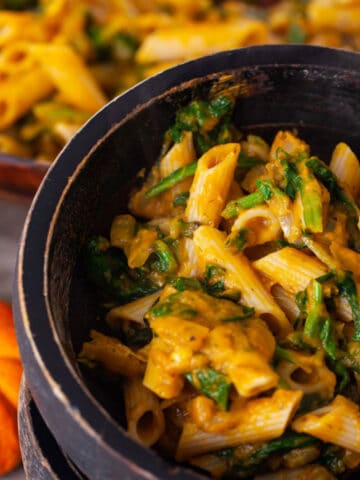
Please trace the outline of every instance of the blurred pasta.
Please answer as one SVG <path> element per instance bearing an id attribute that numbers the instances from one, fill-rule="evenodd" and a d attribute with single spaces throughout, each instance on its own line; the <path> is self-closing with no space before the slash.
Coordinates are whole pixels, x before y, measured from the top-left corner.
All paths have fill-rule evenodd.
<path id="1" fill-rule="evenodd" d="M 281 0 L 277 2 L 262 0 L 252 2 L 228 0 L 204 0 L 196 2 L 185 0 L 119 0 L 115 1 L 93 0 L 5 0 L 1 2 L 0 19 L 0 151 L 22 157 L 51 161 L 91 114 L 103 106 L 106 101 L 148 76 L 184 61 L 221 50 L 268 43 L 306 43 L 360 50 L 360 7 L 357 1 L 323 0 Z M 346 155 L 340 146 L 333 164 L 341 167 L 341 156 Z"/>

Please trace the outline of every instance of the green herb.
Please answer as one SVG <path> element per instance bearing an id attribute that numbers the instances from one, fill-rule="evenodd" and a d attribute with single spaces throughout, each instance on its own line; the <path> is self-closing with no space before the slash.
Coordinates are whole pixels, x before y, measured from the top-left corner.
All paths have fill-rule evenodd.
<path id="1" fill-rule="evenodd" d="M 335 475 L 341 475 L 348 469 L 343 459 L 343 449 L 337 446 L 333 445 L 327 444 L 322 449 L 320 456 L 318 460 L 320 464 L 324 466 Z"/>
<path id="2" fill-rule="evenodd" d="M 274 192 L 274 187 L 270 181 L 271 180 L 257 180 L 255 184 L 256 184 L 257 189 L 261 192 L 263 196 L 265 201 L 270 199 L 272 196 Z"/>
<path id="3" fill-rule="evenodd" d="M 197 165 L 197 161 L 187 165 L 179 168 L 168 175 L 168 176 L 164 178 L 154 186 L 148 190 L 145 194 L 145 198 L 151 198 L 157 196 L 167 190 L 171 188 L 186 178 L 194 175 L 196 171 Z"/>
<path id="4" fill-rule="evenodd" d="M 257 180 L 256 183 L 257 190 L 250 194 L 235 200 L 229 202 L 221 214 L 225 219 L 229 219 L 233 217 L 238 215 L 242 209 L 248 209 L 261 204 L 269 200 L 274 196 L 279 197 L 285 194 L 278 188 L 274 186 L 270 180 Z"/>
<path id="5" fill-rule="evenodd" d="M 159 272 L 165 272 L 169 274 L 172 274 L 176 272 L 178 268 L 178 265 L 175 257 L 171 249 L 164 240 L 157 240 L 154 244 L 154 252 L 153 254 L 156 258 L 156 260 L 152 260 L 151 265 L 152 268 Z"/>
<path id="6" fill-rule="evenodd" d="M 89 113 L 83 111 L 79 111 L 59 102 L 51 101 L 45 101 L 35 105 L 33 109 L 34 116 L 40 121 L 52 126 L 57 123 L 63 121 L 63 122 L 78 123 L 84 123 L 89 117 Z"/>
<path id="7" fill-rule="evenodd" d="M 306 33 L 302 26 L 296 21 L 294 21 L 290 23 L 290 25 L 288 35 L 288 37 L 289 43 L 293 43 L 297 44 L 302 43 L 306 43 L 306 37 L 307 39 Z"/>
<path id="8" fill-rule="evenodd" d="M 187 222 L 183 220 L 179 217 L 176 221 L 176 225 L 177 235 L 179 237 L 192 238 L 193 236 L 194 231 L 199 227 L 199 224 L 195 222 Z"/>
<path id="9" fill-rule="evenodd" d="M 314 349 L 316 348 L 305 341 L 303 333 L 299 331 L 296 331 L 291 333 L 286 337 L 286 344 L 288 344 L 290 348 L 292 348 L 296 350 L 300 350 L 305 351 L 310 353 L 314 353 L 316 349 Z"/>
<path id="10" fill-rule="evenodd" d="M 334 322 L 329 316 L 324 321 L 321 327 L 320 335 L 320 339 L 323 347 L 325 351 L 331 359 L 336 360 L 337 358 L 337 343 L 336 332 Z"/>
<path id="11" fill-rule="evenodd" d="M 168 282 L 173 286 L 180 292 L 184 291 L 185 290 L 199 290 L 203 289 L 203 287 L 201 283 L 198 279 L 194 278 L 184 277 L 175 277 Z"/>
<path id="12" fill-rule="evenodd" d="M 314 445 L 318 442 L 315 438 L 308 435 L 290 431 L 285 433 L 280 437 L 270 441 L 264 444 L 257 450 L 244 462 L 239 462 L 231 469 L 235 472 L 238 472 L 245 468 L 245 473 L 247 469 L 251 473 L 255 472 L 254 468 L 267 460 L 271 455 L 283 453 L 290 450 Z"/>
<path id="13" fill-rule="evenodd" d="M 334 361 L 330 359 L 329 362 L 331 369 L 333 370 L 337 377 L 338 383 L 337 381 L 336 393 L 341 393 L 348 385 L 350 381 L 350 376 L 348 370 L 345 365 L 343 361 L 338 359 L 339 360 Z"/>
<path id="14" fill-rule="evenodd" d="M 307 166 L 304 166 L 302 170 L 302 176 L 300 177 L 299 186 L 300 199 L 302 204 L 303 215 L 303 219 L 306 230 L 314 233 L 323 232 L 322 218 L 323 216 L 322 205 L 323 201 L 322 200 L 320 187 Z"/>
<path id="15" fill-rule="evenodd" d="M 188 198 L 189 198 L 190 192 L 186 192 L 176 195 L 173 201 L 173 206 L 175 207 L 182 206 L 186 206 Z"/>
<path id="16" fill-rule="evenodd" d="M 285 360 L 291 363 L 296 364 L 297 364 L 297 362 L 293 356 L 293 352 L 290 350 L 286 349 L 282 347 L 277 344 L 275 350 L 274 356 L 277 361 L 281 360 Z"/>
<path id="17" fill-rule="evenodd" d="M 211 368 L 206 368 L 185 374 L 186 379 L 196 388 L 202 393 L 216 402 L 221 409 L 226 410 L 228 409 L 229 398 L 229 394 L 231 386 L 231 383 L 227 377 L 221 373 Z"/>
<path id="18" fill-rule="evenodd" d="M 322 232 L 323 228 L 322 223 L 322 201 L 320 192 L 309 189 L 308 191 L 307 187 L 306 182 L 304 181 L 300 191 L 300 195 L 303 208 L 303 217 L 305 228 L 309 231 L 315 233 Z"/>
<path id="19" fill-rule="evenodd" d="M 295 302 L 299 309 L 302 314 L 306 314 L 306 309 L 308 298 L 307 290 L 303 290 L 305 291 L 299 291 L 295 296 Z"/>
<path id="20" fill-rule="evenodd" d="M 302 249 L 307 248 L 307 245 L 304 243 L 291 243 L 284 239 L 278 239 L 280 240 L 276 240 L 275 242 L 279 247 L 284 248 L 288 246 L 301 250 Z"/>
<path id="21" fill-rule="evenodd" d="M 265 202 L 265 198 L 263 194 L 260 190 L 256 190 L 256 191 L 246 196 L 240 198 L 236 200 L 230 201 L 226 206 L 222 213 L 223 218 L 228 219 L 238 215 L 242 209 L 248 209 L 263 203 Z"/>
<path id="22" fill-rule="evenodd" d="M 180 142 L 184 131 L 192 131 L 194 134 L 195 144 L 198 150 L 201 154 L 208 150 L 211 146 L 231 141 L 233 137 L 229 123 L 234 104 L 233 100 L 226 96 L 220 96 L 208 102 L 201 100 L 195 100 L 177 112 L 174 125 L 169 129 L 167 133 L 174 142 Z"/>
<path id="23" fill-rule="evenodd" d="M 353 320 L 354 324 L 354 331 L 353 340 L 359 342 L 360 340 L 360 312 L 359 297 L 357 293 L 356 286 L 353 277 L 353 273 L 350 271 L 346 271 L 344 277 L 338 281 L 339 292 L 341 296 L 347 299 L 352 311 Z"/>
<path id="24" fill-rule="evenodd" d="M 245 248 L 248 241 L 248 234 L 251 230 L 247 228 L 240 228 L 239 230 L 231 233 L 228 237 L 225 243 L 226 247 L 235 247 L 238 251 L 242 251 Z"/>
<path id="25" fill-rule="evenodd" d="M 301 184 L 301 179 L 298 173 L 298 169 L 296 164 L 294 161 L 290 161 L 292 157 L 286 152 L 281 149 L 280 153 L 286 154 L 286 158 L 281 158 L 280 163 L 284 170 L 285 184 L 284 190 L 287 195 L 293 200 L 295 199 L 296 192 L 299 191 Z"/>
<path id="26" fill-rule="evenodd" d="M 111 59 L 112 53 L 112 48 L 109 42 L 104 39 L 103 34 L 103 30 L 100 26 L 93 23 L 92 22 L 91 18 L 89 18 L 88 24 L 85 31 L 91 43 L 97 59 L 101 61 L 106 61 Z"/>
<path id="27" fill-rule="evenodd" d="M 156 317 L 170 315 L 179 316 L 185 319 L 191 320 L 199 313 L 195 308 L 184 299 L 181 292 L 177 292 L 167 297 L 161 302 L 160 302 L 150 309 L 147 316 L 151 324 L 151 319 Z"/>
<path id="28" fill-rule="evenodd" d="M 350 215 L 354 216 L 358 216 L 358 208 L 351 198 L 348 197 L 342 190 L 338 183 L 337 177 L 322 161 L 315 157 L 312 158 L 305 163 L 313 172 L 316 178 L 322 182 L 328 190 L 330 194 L 331 200 L 337 200 L 343 203 L 346 207 Z"/>
<path id="29" fill-rule="evenodd" d="M 255 166 L 260 164 L 264 164 L 264 161 L 256 157 L 251 157 L 247 155 L 241 150 L 238 157 L 237 162 L 237 167 L 242 170 L 249 169 Z"/>
<path id="30" fill-rule="evenodd" d="M 321 276 L 316 278 L 316 281 L 321 284 L 323 284 L 327 282 L 329 280 L 331 280 L 335 278 L 335 276 L 334 272 L 329 272 Z"/>
<path id="31" fill-rule="evenodd" d="M 158 290 L 160 286 L 153 283 L 147 276 L 148 272 L 144 269 L 130 269 L 127 264 L 127 260 L 122 250 L 110 246 L 110 242 L 104 237 L 99 236 L 91 239 L 86 245 L 84 249 L 84 262 L 87 275 L 89 279 L 96 288 L 105 303 L 123 304 L 152 293 Z"/>
<path id="32" fill-rule="evenodd" d="M 323 289 L 321 284 L 315 280 L 313 280 L 312 285 L 312 298 L 311 303 L 310 310 L 305 322 L 304 329 L 304 333 L 307 337 L 312 338 L 318 338 L 320 333 L 321 324 L 321 320 L 323 301 Z"/>
<path id="33" fill-rule="evenodd" d="M 220 293 L 224 292 L 225 286 L 224 275 L 226 271 L 224 268 L 215 265 L 207 264 L 205 270 L 205 285 L 206 289 L 210 294 L 215 296 Z"/>
<path id="34" fill-rule="evenodd" d="M 289 431 L 285 433 L 280 437 L 275 439 L 268 442 L 264 445 L 251 456 L 251 462 L 258 463 L 262 462 L 271 455 L 275 453 L 278 453 L 297 448 L 301 448 L 313 445 L 317 443 L 316 439 L 306 434 L 303 434 Z"/>

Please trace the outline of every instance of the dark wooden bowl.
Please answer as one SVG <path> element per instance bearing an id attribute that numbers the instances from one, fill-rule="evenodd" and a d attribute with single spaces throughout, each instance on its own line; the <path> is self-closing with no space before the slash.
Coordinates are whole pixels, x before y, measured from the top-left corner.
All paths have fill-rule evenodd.
<path id="1" fill-rule="evenodd" d="M 297 127 L 302 137 L 313 146 L 313 152 L 327 159 L 335 144 L 341 140 L 348 142 L 356 153 L 360 154 L 360 55 L 343 51 L 309 46 L 260 46 L 215 54 L 176 67 L 147 80 L 111 102 L 91 119 L 68 145 L 50 169 L 35 198 L 26 222 L 18 258 L 14 300 L 17 332 L 29 388 L 43 418 L 62 449 L 85 475 L 93 480 L 134 479 L 186 479 L 205 478 L 197 472 L 164 460 L 152 450 L 144 448 L 128 437 L 121 425 L 122 417 L 121 400 L 84 376 L 77 366 L 76 355 L 90 328 L 97 325 L 97 311 L 93 293 L 84 279 L 81 264 L 81 249 L 87 238 L 95 233 L 107 233 L 113 216 L 126 210 L 128 194 L 137 172 L 144 166 L 148 168 L 158 157 L 163 133 L 171 123 L 178 108 L 194 97 L 205 96 L 215 82 L 239 83 L 242 89 L 235 110 L 235 121 L 243 130 L 271 137 L 277 129 Z"/>
<path id="2" fill-rule="evenodd" d="M 23 375 L 20 391 L 18 413 L 18 420 L 19 438 L 21 446 L 24 472 L 27 479 L 46 480 L 84 480 L 84 477 L 75 468 L 62 452 L 41 416 L 33 400 L 24 376 Z"/>

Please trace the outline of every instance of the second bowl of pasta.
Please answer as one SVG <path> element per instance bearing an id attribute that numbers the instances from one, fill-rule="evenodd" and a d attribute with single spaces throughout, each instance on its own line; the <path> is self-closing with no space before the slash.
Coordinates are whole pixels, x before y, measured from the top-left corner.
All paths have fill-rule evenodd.
<path id="1" fill-rule="evenodd" d="M 62 449 L 88 479 L 116 479 L 121 471 L 130 478 L 237 478 L 332 479 L 353 473 L 360 464 L 360 418 L 358 389 L 360 325 L 357 264 L 360 250 L 358 197 L 360 185 L 360 134 L 357 125 L 360 90 L 358 82 L 359 55 L 341 51 L 305 46 L 265 46 L 220 53 L 184 64 L 153 77 L 114 100 L 92 118 L 67 146 L 46 177 L 30 211 L 19 252 L 15 308 L 18 331 L 28 384 L 37 406 Z"/>

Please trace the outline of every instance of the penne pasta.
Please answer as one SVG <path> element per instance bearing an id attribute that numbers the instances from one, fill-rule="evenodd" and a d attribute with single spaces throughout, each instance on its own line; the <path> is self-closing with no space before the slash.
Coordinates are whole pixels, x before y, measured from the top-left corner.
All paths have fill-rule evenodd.
<path id="1" fill-rule="evenodd" d="M 65 45 L 57 44 L 48 45 L 46 44 L 33 44 L 31 47 L 31 54 L 35 56 L 42 68 L 48 75 L 52 83 L 60 93 L 65 103 L 69 104 L 84 111 L 93 113 L 105 105 L 106 99 L 91 75 L 83 61 L 71 48 Z"/>
<path id="2" fill-rule="evenodd" d="M 23 73 L 32 69 L 36 68 L 36 60 L 32 54 L 31 56 L 30 49 L 28 43 L 21 41 L 13 42 L 2 49 L 0 56 L 0 71 L 3 75 L 8 76 Z"/>
<path id="3" fill-rule="evenodd" d="M 282 360 L 277 364 L 276 371 L 291 389 L 302 391 L 306 395 L 317 394 L 319 398 L 327 400 L 333 397 L 336 384 L 336 377 L 332 371 L 328 369 L 322 357 L 318 355 L 306 355 L 296 352 L 291 352 L 291 361 Z"/>
<path id="4" fill-rule="evenodd" d="M 196 154 L 193 143 L 193 136 L 192 132 L 184 132 L 184 133 L 180 142 L 174 144 L 167 154 L 161 158 L 159 168 L 161 177 L 163 178 L 167 176 L 177 169 L 184 166 L 194 162 L 196 158 Z"/>
<path id="5" fill-rule="evenodd" d="M 191 187 L 190 194 L 185 212 L 185 217 L 187 221 L 217 226 L 220 221 L 222 211 L 232 183 L 237 159 L 240 149 L 240 144 L 226 144 L 216 146 L 207 151 L 199 160 Z"/>
<path id="6" fill-rule="evenodd" d="M 193 144 L 193 136 L 191 132 L 185 132 L 179 142 L 174 144 L 170 150 L 160 160 L 159 165 L 154 165 L 149 176 L 149 181 L 145 182 L 142 188 L 131 197 L 129 207 L 134 214 L 143 217 L 151 219 L 174 215 L 174 208 L 173 203 L 177 196 L 189 191 L 192 182 L 192 178 L 186 178 L 179 182 L 170 189 L 156 196 L 149 198 L 147 196 L 149 189 L 168 176 L 177 170 L 191 164 L 195 161 L 195 152 Z M 175 212 L 180 211 L 175 209 Z"/>
<path id="7" fill-rule="evenodd" d="M 281 229 L 280 224 L 277 218 L 267 206 L 258 206 L 244 211 L 239 214 L 234 223 L 231 230 L 233 234 L 243 229 L 247 229 L 249 232 L 249 241 L 246 245 L 255 245 L 273 241 L 280 237 Z"/>
<path id="8" fill-rule="evenodd" d="M 263 24 L 255 20 L 243 20 L 245 21 L 208 24 L 188 24 L 185 28 L 184 26 L 176 28 L 159 30 L 149 35 L 141 46 L 137 53 L 136 58 L 139 63 L 143 64 L 155 62 L 181 61 L 216 52 L 221 50 L 245 46 L 250 42 L 253 44 L 262 43 L 266 37 L 266 31 Z"/>
<path id="9" fill-rule="evenodd" d="M 145 369 L 145 365 L 143 359 L 132 351 L 131 349 L 123 344 L 115 338 L 107 336 L 92 329 L 91 334 L 91 341 L 85 342 L 79 355 L 80 360 L 99 363 L 112 374 L 122 375 L 127 377 L 131 377 L 135 375 L 139 375 L 143 373 Z"/>
<path id="10" fill-rule="evenodd" d="M 332 171 L 337 177 L 341 185 L 345 187 L 355 199 L 358 195 L 360 190 L 360 169 L 359 160 L 349 146 L 342 142 L 340 142 L 334 149 L 329 166 Z"/>
<path id="11" fill-rule="evenodd" d="M 360 6 L 355 2 L 351 4 L 347 5 L 337 1 L 325 0 L 312 0 L 309 5 L 308 9 L 309 21 L 313 28 L 319 30 L 334 29 L 337 31 L 347 33 L 360 32 Z"/>
<path id="12" fill-rule="evenodd" d="M 238 413 L 239 423 L 235 426 L 227 431 L 215 434 L 208 433 L 201 430 L 193 422 L 186 422 L 181 435 L 176 455 L 176 459 L 180 461 L 209 452 L 236 446 L 245 443 L 266 441 L 282 434 L 292 417 L 298 406 L 302 396 L 300 392 L 282 390 L 278 390 L 269 398 L 263 398 L 249 401 Z"/>
<path id="13" fill-rule="evenodd" d="M 195 232 L 193 238 L 196 252 L 204 272 L 206 264 L 215 264 L 225 269 L 225 282 L 228 288 L 235 288 L 241 291 L 243 301 L 248 305 L 254 307 L 257 314 L 262 318 L 269 323 L 271 329 L 277 331 L 280 337 L 284 336 L 291 331 L 290 323 L 283 312 L 273 299 L 269 292 L 265 289 L 245 256 L 241 254 L 234 254 L 226 248 L 224 235 L 219 231 L 211 227 L 201 226 Z"/>
<path id="14" fill-rule="evenodd" d="M 53 91 L 53 83 L 46 73 L 42 68 L 37 67 L 23 73 L 17 77 L 11 76 L 0 84 L 0 128 L 8 127 L 15 121 L 30 110 L 33 105 L 40 100 L 46 97 L 49 93 Z M 23 91 L 27 91 L 27 96 L 23 95 Z"/>
<path id="15" fill-rule="evenodd" d="M 294 294 L 307 288 L 311 280 L 324 275 L 327 271 L 327 267 L 315 258 L 308 255 L 297 249 L 289 247 L 285 247 L 262 258 L 253 262 L 253 267 L 283 287 L 287 291 Z"/>
<path id="16" fill-rule="evenodd" d="M 271 287 L 271 293 L 276 301 L 284 312 L 291 323 L 293 324 L 300 312 L 293 295 L 284 289 L 278 284 L 276 284 Z"/>
<path id="17" fill-rule="evenodd" d="M 358 405 L 341 395 L 337 395 L 331 404 L 299 417 L 292 423 L 292 428 L 298 432 L 304 432 L 322 440 L 359 453 L 360 451 L 360 414 Z"/>
<path id="18" fill-rule="evenodd" d="M 130 303 L 116 307 L 115 307 L 108 312 L 106 316 L 106 322 L 112 329 L 116 330 L 121 329 L 121 324 L 125 321 L 131 321 L 143 326 L 145 325 L 144 318 L 147 312 L 159 298 L 162 292 L 161 289 L 153 294 L 137 299 Z"/>
<path id="19" fill-rule="evenodd" d="M 143 380 L 143 385 L 160 397 L 164 399 L 171 399 L 178 396 L 183 388 L 184 382 L 183 378 L 179 375 L 166 372 L 163 365 L 155 363 L 151 355 L 151 353 L 146 366 L 145 374 Z"/>
<path id="20" fill-rule="evenodd" d="M 125 410 L 127 422 L 127 430 L 130 436 L 146 446 L 150 446 L 156 443 L 164 432 L 165 428 L 165 423 L 163 411 L 160 407 L 159 399 L 149 390 L 143 386 L 141 377 L 135 377 L 127 380 L 124 384 L 124 396 Z"/>

